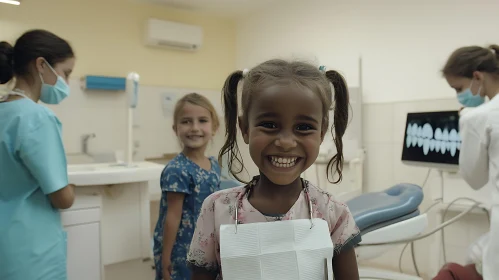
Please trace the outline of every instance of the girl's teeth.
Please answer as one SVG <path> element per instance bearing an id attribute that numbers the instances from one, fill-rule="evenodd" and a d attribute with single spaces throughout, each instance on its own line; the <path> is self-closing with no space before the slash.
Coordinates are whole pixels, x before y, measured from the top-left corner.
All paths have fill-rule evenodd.
<path id="1" fill-rule="evenodd" d="M 297 158 L 295 157 L 271 157 L 271 162 L 274 166 L 284 168 L 288 168 L 294 166 L 296 163 Z"/>

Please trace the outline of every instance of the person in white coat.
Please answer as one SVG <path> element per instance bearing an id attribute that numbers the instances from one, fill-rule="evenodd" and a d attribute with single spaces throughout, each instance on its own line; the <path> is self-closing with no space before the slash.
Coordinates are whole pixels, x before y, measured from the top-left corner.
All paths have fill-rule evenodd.
<path id="1" fill-rule="evenodd" d="M 487 48 L 476 46 L 461 47 L 452 53 L 442 71 L 443 75 L 450 86 L 456 90 L 459 102 L 466 108 L 474 107 L 470 110 L 466 109 L 461 111 L 460 126 L 461 145 L 459 163 L 460 172 L 464 180 L 474 189 L 479 189 L 490 184 L 491 194 L 491 205 L 490 210 L 491 216 L 489 237 L 483 253 L 483 260 L 482 275 L 485 280 L 499 280 L 499 136 L 499 98 L 495 98 L 499 91 L 499 46 L 493 45 Z"/>

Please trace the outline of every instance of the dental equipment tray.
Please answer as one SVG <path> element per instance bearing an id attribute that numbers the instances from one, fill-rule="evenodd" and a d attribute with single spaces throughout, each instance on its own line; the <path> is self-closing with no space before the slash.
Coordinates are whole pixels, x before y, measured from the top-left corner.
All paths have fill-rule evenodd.
<path id="1" fill-rule="evenodd" d="M 382 192 L 372 192 L 363 194 L 348 201 L 347 204 L 362 235 L 385 226 L 406 220 L 414 217 L 420 214 L 418 207 L 422 203 L 424 196 L 422 188 L 416 185 L 404 183 L 405 184 L 398 184 Z"/>

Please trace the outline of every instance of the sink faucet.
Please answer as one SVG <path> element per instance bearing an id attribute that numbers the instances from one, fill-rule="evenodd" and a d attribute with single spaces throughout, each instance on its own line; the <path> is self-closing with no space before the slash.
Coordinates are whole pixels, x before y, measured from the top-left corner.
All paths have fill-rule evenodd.
<path id="1" fill-rule="evenodd" d="M 96 137 L 95 133 L 89 133 L 91 134 L 86 134 L 82 135 L 81 140 L 82 138 L 82 153 L 84 154 L 88 154 L 88 143 L 89 139 L 94 138 Z"/>

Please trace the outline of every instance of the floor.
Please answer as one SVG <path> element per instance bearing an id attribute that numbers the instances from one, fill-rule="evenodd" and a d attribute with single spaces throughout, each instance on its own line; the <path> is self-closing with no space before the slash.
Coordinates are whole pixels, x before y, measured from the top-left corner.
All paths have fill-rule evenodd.
<path id="1" fill-rule="evenodd" d="M 144 262 L 140 260 L 132 261 L 111 265 L 105 267 L 105 280 L 155 280 L 155 272 L 152 268 L 152 260 Z"/>
<path id="2" fill-rule="evenodd" d="M 130 261 L 108 266 L 105 267 L 105 280 L 155 280 L 155 272 L 152 268 L 152 261 L 148 261 L 144 262 L 139 260 L 135 261 Z M 429 278 L 423 275 L 423 279 L 429 279 Z M 376 265 L 371 265 L 370 267 L 376 267 Z M 378 267 L 377 268 L 383 269 L 383 267 Z"/>

